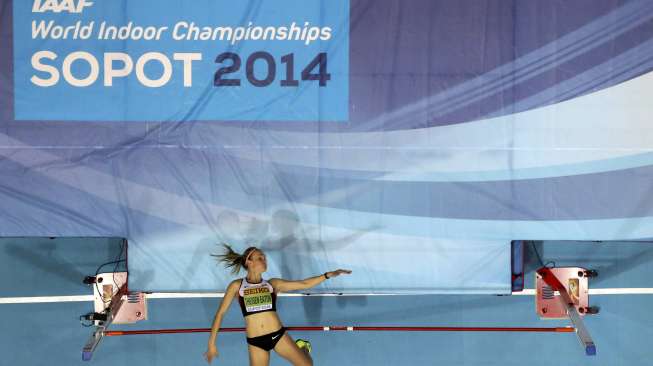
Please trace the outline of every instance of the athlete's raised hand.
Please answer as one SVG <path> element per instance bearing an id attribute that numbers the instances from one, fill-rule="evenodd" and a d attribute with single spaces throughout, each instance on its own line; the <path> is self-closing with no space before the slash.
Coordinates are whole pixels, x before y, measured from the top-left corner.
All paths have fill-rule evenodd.
<path id="1" fill-rule="evenodd" d="M 341 269 L 337 269 L 339 270 L 331 271 L 326 273 L 327 278 L 333 278 L 338 276 L 342 274 L 351 274 L 352 272 L 351 270 Z"/>

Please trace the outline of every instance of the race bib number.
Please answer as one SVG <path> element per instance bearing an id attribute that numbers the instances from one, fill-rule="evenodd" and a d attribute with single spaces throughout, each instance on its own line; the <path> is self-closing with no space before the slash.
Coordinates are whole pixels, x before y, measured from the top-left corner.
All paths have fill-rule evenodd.
<path id="1" fill-rule="evenodd" d="M 268 310 L 272 309 L 272 295 L 267 287 L 263 287 L 259 288 L 250 288 L 244 290 L 244 301 L 247 312 L 254 312 Z"/>

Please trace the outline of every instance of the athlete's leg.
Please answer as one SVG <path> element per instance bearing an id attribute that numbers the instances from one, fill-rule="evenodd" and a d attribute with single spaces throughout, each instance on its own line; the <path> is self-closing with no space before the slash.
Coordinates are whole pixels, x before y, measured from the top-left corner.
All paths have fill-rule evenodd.
<path id="1" fill-rule="evenodd" d="M 312 359 L 308 353 L 298 347 L 288 333 L 285 333 L 280 340 L 276 345 L 274 349 L 279 355 L 290 362 L 295 366 L 312 366 L 313 364 Z"/>
<path id="2" fill-rule="evenodd" d="M 268 366 L 269 364 L 270 355 L 269 352 L 262 349 L 258 347 L 254 346 L 248 344 L 248 349 L 250 364 L 250 366 Z"/>

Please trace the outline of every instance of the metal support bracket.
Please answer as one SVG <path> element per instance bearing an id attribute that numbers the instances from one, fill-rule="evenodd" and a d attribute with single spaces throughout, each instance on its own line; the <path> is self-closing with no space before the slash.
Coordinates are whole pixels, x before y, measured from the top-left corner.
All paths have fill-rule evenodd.
<path id="1" fill-rule="evenodd" d="M 537 270 L 537 274 L 541 280 L 549 286 L 554 291 L 558 294 L 550 299 L 557 299 L 576 329 L 576 333 L 587 355 L 596 355 L 596 347 L 587 329 L 577 308 L 579 305 L 578 293 L 574 293 L 574 299 L 570 294 L 566 286 L 559 279 L 551 268 L 544 267 Z M 538 284 L 538 293 L 537 295 L 538 299 L 545 294 L 540 293 L 540 287 Z M 582 269 L 581 273 L 587 272 Z M 580 272 L 575 268 L 576 273 Z M 582 276 L 586 279 L 587 276 Z"/>
<path id="2" fill-rule="evenodd" d="M 94 351 L 106 333 L 110 325 L 115 324 L 130 324 L 138 321 L 147 319 L 147 307 L 145 294 L 141 292 L 129 292 L 127 285 L 128 272 L 116 272 L 114 273 L 105 273 L 99 274 L 95 277 L 87 277 L 84 282 L 93 286 L 94 296 L 94 309 L 96 317 L 92 320 L 95 328 L 82 350 L 82 360 L 89 361 L 92 357 Z"/>

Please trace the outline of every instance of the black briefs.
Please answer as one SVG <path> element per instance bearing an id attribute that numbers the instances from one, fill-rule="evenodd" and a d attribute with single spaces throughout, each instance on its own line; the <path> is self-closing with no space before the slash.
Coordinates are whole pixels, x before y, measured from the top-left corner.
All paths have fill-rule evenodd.
<path id="1" fill-rule="evenodd" d="M 247 338 L 247 343 L 251 345 L 262 349 L 266 351 L 271 351 L 282 337 L 286 330 L 283 326 L 282 328 L 274 332 L 264 335 L 251 338 Z"/>

